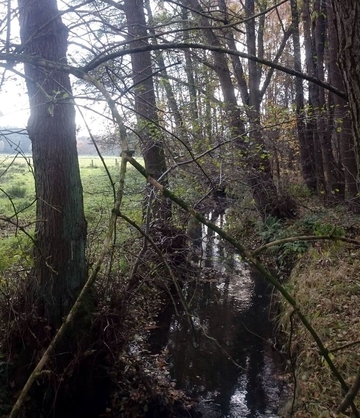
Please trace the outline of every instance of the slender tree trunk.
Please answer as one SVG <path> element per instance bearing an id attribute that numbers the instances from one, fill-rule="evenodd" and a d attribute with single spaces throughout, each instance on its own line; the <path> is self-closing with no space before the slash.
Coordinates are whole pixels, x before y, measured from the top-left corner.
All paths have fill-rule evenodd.
<path id="1" fill-rule="evenodd" d="M 328 129 L 329 121 L 328 122 L 330 112 L 329 105 L 326 101 L 325 92 L 323 88 L 317 87 L 319 101 L 318 106 L 319 115 L 318 116 L 318 130 L 320 134 L 324 168 L 327 178 L 329 194 L 330 200 L 343 200 L 344 196 L 344 193 L 339 193 L 342 188 L 341 183 L 341 178 L 339 182 L 339 170 L 334 155 L 331 137 L 331 130 Z M 325 45 L 328 41 L 326 28 L 327 26 L 327 15 L 326 4 L 324 0 L 315 0 L 314 10 L 316 14 L 314 34 L 314 39 L 317 65 L 316 66 L 317 73 L 316 74 L 318 79 L 325 80 L 325 66 L 324 61 Z"/>
<path id="2" fill-rule="evenodd" d="M 248 88 L 248 119 L 252 132 L 250 135 L 251 141 L 255 146 L 249 153 L 251 157 L 251 172 L 249 180 L 257 206 L 262 208 L 263 217 L 272 216 L 279 218 L 292 217 L 296 213 L 295 204 L 289 197 L 281 196 L 275 185 L 272 174 L 270 156 L 266 150 L 260 127 L 260 108 L 263 96 L 265 92 L 260 90 L 260 84 L 262 76 L 262 72 L 261 65 L 253 61 L 249 61 Z M 264 53 L 263 38 L 265 20 L 263 15 L 260 16 L 257 29 L 255 23 L 255 0 L 245 0 L 246 32 L 246 38 L 247 52 L 251 55 L 258 56 L 262 59 Z M 270 79 L 266 81 L 269 83 Z"/>
<path id="3" fill-rule="evenodd" d="M 316 132 L 314 132 L 314 140 L 320 144 L 321 154 L 321 158 L 323 166 L 325 190 L 328 198 L 333 198 L 339 188 L 337 180 L 337 167 L 333 153 L 331 139 L 328 134 L 326 119 L 326 105 L 324 89 L 314 85 L 309 85 L 309 102 L 311 102 L 313 112 L 316 117 Z M 306 61 L 309 74 L 322 80 L 324 79 L 324 59 L 325 37 L 325 28 L 324 5 L 322 0 L 315 0 L 314 5 L 314 10 L 316 17 L 312 22 L 309 0 L 305 0 L 304 5 L 303 18 L 306 53 Z M 318 157 L 317 163 L 320 162 Z"/>
<path id="4" fill-rule="evenodd" d="M 336 27 L 338 39 L 338 45 L 339 49 L 338 60 L 344 79 L 346 90 L 348 95 L 350 114 L 351 114 L 356 158 L 357 162 L 357 179 L 359 172 L 360 140 L 360 69 L 359 65 L 360 61 L 360 2 L 357 0 L 332 0 L 334 11 Z"/>
<path id="5" fill-rule="evenodd" d="M 317 190 L 320 191 L 322 187 L 326 188 L 324 169 L 323 159 L 321 151 L 321 143 L 320 134 L 317 128 L 317 112 L 318 98 L 317 100 L 318 88 L 313 83 L 309 83 L 309 100 L 308 123 L 307 121 L 308 129 L 308 135 L 311 139 L 308 142 L 313 142 L 315 153 L 313 157 L 315 161 L 317 186 Z M 304 33 L 305 59 L 307 72 L 316 77 L 315 60 L 315 53 L 311 35 L 310 5 L 308 0 L 303 1 L 303 23 Z"/>
<path id="6" fill-rule="evenodd" d="M 314 154 L 313 137 L 307 133 L 307 127 L 305 123 L 304 100 L 303 83 L 301 79 L 297 77 L 295 80 L 295 99 L 297 119 L 297 127 L 300 150 L 300 158 L 302 173 L 307 187 L 312 191 L 316 191 L 317 186 Z M 294 56 L 294 69 L 299 72 L 302 70 L 301 65 L 301 53 L 299 27 L 299 14 L 297 4 L 297 0 L 291 0 L 292 24 L 293 28 L 292 32 Z"/>
<path id="7" fill-rule="evenodd" d="M 357 169 L 354 143 L 352 129 L 352 125 L 349 111 L 347 101 L 337 95 L 330 93 L 332 100 L 334 111 L 333 126 L 334 124 L 334 135 L 340 151 L 340 171 L 345 182 L 348 195 L 351 199 L 356 197 L 358 189 L 356 180 L 357 176 Z M 329 49 L 329 61 L 328 65 L 329 79 L 330 84 L 337 88 L 338 90 L 343 91 L 345 88 L 342 76 L 337 62 L 338 56 L 338 43 L 335 26 L 333 9 L 330 3 L 327 5 L 328 27 Z"/>
<path id="8" fill-rule="evenodd" d="M 31 113 L 27 128 L 32 145 L 37 203 L 36 212 L 37 224 L 35 232 L 36 247 L 33 272 L 34 280 L 35 301 L 43 314 L 54 328 L 60 325 L 62 318 L 68 311 L 85 279 L 86 270 L 85 264 L 86 224 L 84 216 L 82 190 L 76 145 L 75 111 L 71 99 L 71 89 L 69 76 L 63 72 L 40 69 L 25 63 L 25 72 L 28 77 L 27 82 Z M 37 55 L 54 62 L 66 63 L 67 41 L 67 28 L 63 25 L 55 0 L 18 0 L 22 44 L 26 55 Z"/>
<path id="9" fill-rule="evenodd" d="M 260 103 L 258 99 L 259 93 L 260 68 L 251 61 L 249 63 L 249 87 L 250 123 L 254 131 L 249 142 L 253 144 L 250 148 L 244 138 L 245 127 L 236 97 L 235 90 L 227 60 L 224 54 L 212 51 L 213 67 L 218 77 L 224 99 L 224 104 L 228 119 L 229 126 L 245 169 L 245 176 L 253 195 L 256 206 L 263 217 L 272 216 L 280 218 L 291 216 L 295 213 L 294 202 L 280 197 L 272 177 L 270 160 L 267 155 L 261 134 L 257 128 L 259 124 L 259 115 Z M 181 0 L 184 5 L 193 11 L 194 16 L 202 27 L 202 34 L 208 44 L 214 46 L 221 46 L 219 39 L 210 28 L 210 24 L 197 0 Z M 256 41 L 255 31 L 251 25 L 249 42 L 250 46 L 249 53 L 253 53 Z M 251 6 L 248 10 L 251 14 Z"/>
<path id="10" fill-rule="evenodd" d="M 198 96 L 195 83 L 194 72 L 194 67 L 190 49 L 184 49 L 183 53 L 185 57 L 185 69 L 188 83 L 189 105 L 190 112 L 192 124 L 194 132 L 198 131 L 200 126 L 198 120 L 199 116 L 199 112 L 197 102 L 197 98 Z M 183 37 L 184 43 L 188 42 L 189 38 L 188 31 L 186 30 L 189 26 L 188 17 L 188 13 L 186 9 L 182 8 L 181 12 L 184 32 Z"/>
<path id="11" fill-rule="evenodd" d="M 175 122 L 175 133 L 179 135 L 183 128 L 183 121 L 177 104 L 172 86 L 170 83 L 166 66 L 162 51 L 157 51 L 156 56 L 157 63 L 161 70 L 162 78 L 167 99 L 169 107 Z M 153 18 L 150 0 L 145 0 L 145 5 L 148 17 L 149 23 L 149 32 L 152 35 L 157 35 L 153 26 Z M 153 43 L 157 44 L 156 36 L 153 39 Z"/>
<path id="12" fill-rule="evenodd" d="M 246 78 L 242 64 L 239 57 L 235 55 L 231 55 L 232 66 L 240 92 L 243 104 L 247 109 L 249 105 L 249 94 L 247 85 Z M 227 31 L 226 38 L 229 49 L 236 50 L 236 45 L 234 37 L 232 31 Z"/>
<path id="13" fill-rule="evenodd" d="M 249 68 L 249 72 L 248 76 L 249 82 L 248 81 L 249 99 L 249 105 L 252 109 L 253 113 L 258 113 L 260 109 L 260 104 L 258 98 L 259 94 L 260 72 L 260 65 L 256 62 L 250 59 L 248 63 Z M 251 55 L 256 56 L 257 52 L 256 45 L 256 40 L 255 19 L 251 17 L 255 15 L 255 4 L 254 0 L 245 0 L 245 15 L 247 19 L 246 26 L 246 38 L 247 52 Z"/>
<path id="14" fill-rule="evenodd" d="M 140 54 L 131 54 L 131 59 L 135 96 L 135 108 L 137 115 L 138 129 L 138 133 L 141 139 L 143 153 L 146 169 L 154 178 L 159 179 L 166 170 L 166 162 L 161 130 L 159 124 L 156 105 L 156 101 L 154 89 L 152 63 L 150 51 L 145 51 Z M 127 21 L 128 29 L 128 39 L 132 41 L 131 46 L 132 48 L 148 45 L 147 36 L 147 27 L 145 17 L 143 0 L 124 0 L 124 9 Z M 164 198 L 158 198 L 154 207 L 154 216 L 158 219 L 166 220 L 171 217 L 170 202 Z"/>

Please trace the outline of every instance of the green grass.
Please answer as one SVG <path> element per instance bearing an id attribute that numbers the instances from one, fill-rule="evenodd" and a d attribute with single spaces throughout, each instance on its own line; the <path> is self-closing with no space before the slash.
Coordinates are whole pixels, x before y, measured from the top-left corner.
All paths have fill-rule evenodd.
<path id="1" fill-rule="evenodd" d="M 0 216 L 5 217 L 9 217 L 13 216 L 14 212 L 21 212 L 20 218 L 25 219 L 30 219 L 34 217 L 35 211 L 31 204 L 35 197 L 34 188 L 34 181 L 31 162 L 22 157 L 18 157 L 14 161 L 13 158 L 5 155 L 0 155 L 1 168 L 0 171 Z"/>
<path id="2" fill-rule="evenodd" d="M 27 200 L 35 198 L 33 172 L 30 158 L 27 163 L 23 157 L 18 157 L 14 162 L 8 157 L 0 154 L 0 158 L 2 169 L 0 172 L 0 182 L 2 191 L 0 194 L 0 214 L 8 216 L 12 216 L 14 210 L 13 205 L 17 206 Z M 94 216 L 93 209 L 104 208 L 111 210 L 113 202 L 113 190 L 108 176 L 102 164 L 100 158 L 92 156 L 88 157 L 79 157 L 79 162 L 84 192 L 84 199 L 87 215 Z M 136 172 L 131 166 L 128 165 L 126 181 L 126 195 L 124 204 L 126 208 L 134 208 L 141 199 L 141 193 L 144 188 L 145 183 L 141 175 Z M 116 187 L 117 187 L 119 178 L 119 170 L 120 158 L 110 157 L 105 157 L 104 159 Z"/>
<path id="3" fill-rule="evenodd" d="M 114 192 L 107 174 L 99 158 L 87 157 L 80 157 L 80 167 L 84 193 L 84 202 L 85 212 L 88 222 L 98 222 L 100 217 L 109 216 L 114 203 Z M 142 193 L 145 186 L 145 182 L 142 176 L 132 167 L 128 165 L 125 186 L 125 193 L 123 202 L 122 211 L 128 215 L 135 218 L 139 222 L 141 218 Z M 112 179 L 115 184 L 115 191 L 119 183 L 119 168 L 120 158 L 106 157 L 105 161 Z"/>
<path id="4" fill-rule="evenodd" d="M 11 218 L 13 222 L 18 222 L 22 225 L 27 224 L 35 220 L 35 190 L 31 159 L 26 160 L 20 156 L 14 161 L 7 156 L 0 154 L 0 218 Z M 89 243 L 93 246 L 92 253 L 101 245 L 108 223 L 114 200 L 113 190 L 108 176 L 99 157 L 92 156 L 80 156 L 79 160 L 83 189 L 85 214 L 88 223 Z M 128 165 L 125 186 L 125 193 L 121 211 L 136 221 L 141 223 L 142 213 L 143 192 L 146 184 L 143 178 L 132 166 Z M 0 220 L 0 237 L 3 241 L 2 252 L 3 252 L 7 242 L 13 246 L 13 240 L 16 233 L 16 227 Z M 119 183 L 119 171 L 120 157 L 104 157 L 107 166 L 116 189 Z M 129 238 L 129 228 L 119 223 L 117 238 L 119 244 Z M 33 233 L 30 227 L 27 232 Z M 17 218 L 13 216 L 17 211 Z"/>

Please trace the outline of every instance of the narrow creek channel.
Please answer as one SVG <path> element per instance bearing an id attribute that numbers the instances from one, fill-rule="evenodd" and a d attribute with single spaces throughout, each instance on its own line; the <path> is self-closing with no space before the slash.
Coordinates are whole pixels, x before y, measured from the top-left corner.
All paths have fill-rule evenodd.
<path id="1" fill-rule="evenodd" d="M 200 400 L 199 410 L 205 418 L 278 417 L 277 413 L 282 395 L 282 382 L 280 377 L 283 370 L 282 363 L 278 353 L 273 350 L 269 341 L 273 335 L 273 325 L 269 317 L 270 297 L 268 285 L 258 273 L 254 272 L 234 253 L 229 253 L 212 231 L 203 226 L 201 230 L 202 238 L 194 242 L 194 254 L 197 262 L 203 266 L 204 276 L 186 286 L 184 290 L 189 303 L 196 331 L 196 338 L 190 325 L 185 319 L 175 316 L 171 305 L 159 318 L 159 327 L 150 339 L 154 351 L 167 347 L 172 377 L 177 381 L 177 387 Z M 224 215 L 215 216 L 211 214 L 208 216 L 220 226 L 225 222 Z M 210 338 L 204 336 L 204 331 Z"/>

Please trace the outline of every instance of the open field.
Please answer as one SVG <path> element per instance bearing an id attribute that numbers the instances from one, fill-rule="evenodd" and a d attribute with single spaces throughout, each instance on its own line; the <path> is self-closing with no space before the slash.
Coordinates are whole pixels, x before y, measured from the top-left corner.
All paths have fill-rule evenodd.
<path id="1" fill-rule="evenodd" d="M 13 156 L 0 154 L 0 237 L 2 241 L 2 248 L 8 242 L 13 242 L 17 229 L 16 224 L 23 226 L 28 225 L 35 220 L 35 191 L 32 161 L 31 157 L 26 158 L 18 156 L 15 160 Z M 84 201 L 85 213 L 88 224 L 89 240 L 94 247 L 101 243 L 103 234 L 106 229 L 113 204 L 113 189 L 105 169 L 99 157 L 93 156 L 80 156 L 79 160 L 84 193 Z M 129 165 L 127 171 L 125 193 L 122 210 L 129 216 L 139 222 L 142 215 L 142 198 L 145 182 L 143 178 L 134 168 Z M 118 184 L 120 157 L 111 156 L 104 159 L 116 188 Z M 34 227 L 30 226 L 25 229 L 32 235 Z M 4 222 L 5 218 L 14 223 Z M 121 239 L 121 230 L 119 230 L 119 239 Z M 19 240 L 22 234 L 17 235 Z"/>
<path id="2" fill-rule="evenodd" d="M 1 190 L 0 201 L 0 214 L 8 216 L 12 216 L 15 207 L 18 211 L 22 211 L 26 202 L 31 203 L 35 198 L 34 178 L 33 174 L 32 157 L 25 158 L 20 156 L 15 159 L 12 156 L 0 154 L 0 186 Z M 79 160 L 84 192 L 85 207 L 87 210 L 87 215 L 91 215 L 91 209 L 100 204 L 111 210 L 113 199 L 113 192 L 109 178 L 99 157 L 89 156 L 80 156 Z M 129 165 L 127 170 L 126 195 L 131 201 L 136 196 L 139 200 L 139 194 L 144 187 L 145 183 L 141 176 Z M 118 175 L 120 158 L 121 157 L 104 157 L 105 162 L 111 175 L 112 179 L 115 183 L 118 181 Z"/>

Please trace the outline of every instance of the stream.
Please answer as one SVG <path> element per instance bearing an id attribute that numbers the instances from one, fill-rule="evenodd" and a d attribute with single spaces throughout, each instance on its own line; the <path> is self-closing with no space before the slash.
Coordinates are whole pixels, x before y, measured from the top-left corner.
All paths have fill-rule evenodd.
<path id="1" fill-rule="evenodd" d="M 193 282 L 188 283 L 183 290 L 189 304 L 196 335 L 186 318 L 175 316 L 173 307 L 169 306 L 159 319 L 159 327 L 150 339 L 155 352 L 167 347 L 172 378 L 176 380 L 178 388 L 199 399 L 199 412 L 207 418 L 278 417 L 277 412 L 282 396 L 283 384 L 281 378 L 283 370 L 282 360 L 269 342 L 273 335 L 273 325 L 270 319 L 270 289 L 259 273 L 253 271 L 234 253 L 229 252 L 215 234 L 206 227 L 199 225 L 198 236 L 193 239 L 193 261 L 203 267 L 204 276 Z M 209 214 L 209 218 L 219 226 L 224 225 L 226 215 Z"/>

